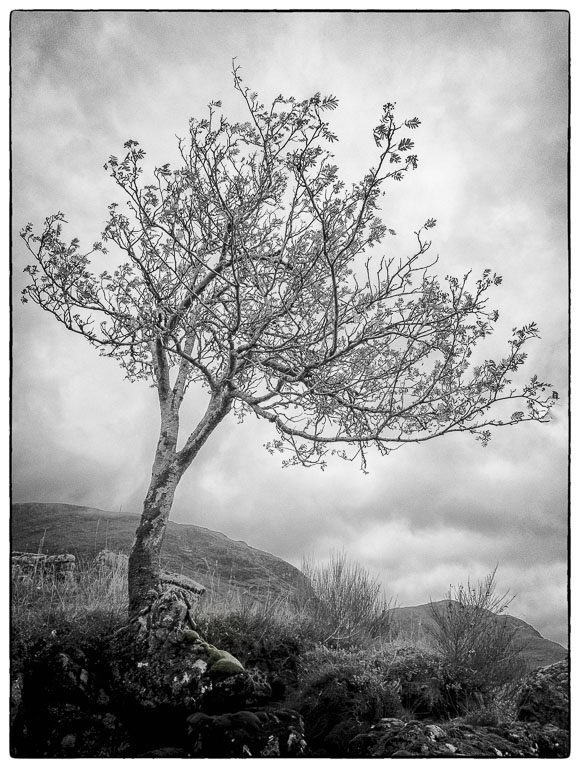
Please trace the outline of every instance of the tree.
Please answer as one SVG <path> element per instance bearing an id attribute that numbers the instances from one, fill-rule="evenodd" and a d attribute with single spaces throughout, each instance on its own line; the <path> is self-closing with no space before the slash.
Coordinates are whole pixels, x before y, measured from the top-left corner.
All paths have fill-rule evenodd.
<path id="1" fill-rule="evenodd" d="M 410 134 L 421 124 L 417 117 L 397 123 L 394 104 L 386 103 L 373 135 L 377 150 L 377 162 L 358 183 L 347 186 L 340 178 L 329 147 L 336 138 L 323 116 L 338 106 L 336 97 L 317 94 L 303 101 L 279 95 L 268 109 L 242 83 L 238 68 L 233 69 L 234 87 L 247 108 L 248 121 L 233 124 L 220 112 L 221 102 L 210 103 L 207 118 L 190 120 L 188 140 L 179 140 L 180 168 L 156 167 L 148 184 L 142 180 L 145 153 L 136 140 L 126 141 L 124 159 L 111 156 L 105 166 L 127 200 L 126 210 L 112 203 L 103 236 L 88 253 L 81 252 L 77 238 L 67 243 L 62 237 L 63 213 L 48 216 L 39 235 L 29 223 L 20 234 L 36 261 L 26 268 L 30 279 L 21 299 L 35 302 L 106 355 L 117 360 L 131 381 L 149 379 L 157 389 L 161 420 L 151 479 L 129 562 L 130 612 L 137 612 L 159 592 L 159 554 L 176 487 L 210 435 L 232 409 L 240 420 L 249 412 L 272 423 L 276 434 L 267 449 L 287 452 L 285 463 L 322 464 L 329 452 L 343 458 L 360 458 L 364 470 L 367 449 L 374 446 L 383 454 L 408 443 L 418 443 L 453 432 L 470 432 L 486 445 L 492 427 L 546 419 L 553 401 L 542 394 L 548 385 L 534 377 L 523 387 L 513 388 L 510 377 L 525 361 L 524 345 L 539 334 L 534 323 L 515 330 L 504 359 L 469 365 L 474 346 L 490 334 L 499 314 L 487 308 L 487 291 L 502 280 L 488 269 L 469 288 L 470 276 L 447 277 L 445 286 L 430 272 L 428 231 L 437 223 L 431 218 L 416 232 L 416 251 L 401 261 L 376 252 L 389 230 L 379 218 L 382 189 L 418 166 Z M 206 412 L 179 449 L 180 407 L 191 384 L 207 392 Z M 113 271 L 90 272 L 90 257 L 107 251 L 105 244 L 113 244 L 126 260 Z M 523 399 L 525 409 L 506 414 L 500 404 Z"/>

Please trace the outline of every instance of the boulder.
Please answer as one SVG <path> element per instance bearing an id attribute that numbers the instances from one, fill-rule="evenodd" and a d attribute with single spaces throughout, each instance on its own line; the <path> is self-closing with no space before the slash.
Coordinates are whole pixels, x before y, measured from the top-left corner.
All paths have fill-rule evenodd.
<path id="1" fill-rule="evenodd" d="M 185 715 L 207 707 L 213 711 L 232 711 L 234 707 L 243 708 L 253 692 L 252 679 L 241 663 L 231 654 L 205 641 L 198 631 L 195 623 L 192 603 L 182 591 L 167 590 L 113 639 L 110 649 L 110 665 L 115 690 L 131 704 L 147 710 L 166 708 L 171 717 Z"/>
<path id="2" fill-rule="evenodd" d="M 302 653 L 308 645 L 308 639 L 296 635 L 293 629 L 289 627 L 283 631 L 277 631 L 271 635 L 260 630 L 258 625 L 255 632 L 241 616 L 230 615 L 225 625 L 212 621 L 210 625 L 212 634 L 241 661 L 246 669 L 266 681 L 270 691 L 268 700 L 282 702 L 288 697 L 289 693 L 297 688 L 301 666 L 300 661 Z"/>
<path id="3" fill-rule="evenodd" d="M 298 713 L 292 710 L 275 710 L 241 711 L 211 716 L 200 712 L 187 717 L 188 731 L 187 752 L 190 757 L 205 758 L 242 758 L 271 757 L 275 758 L 300 757 L 305 754 L 304 725 L 302 719 Z"/>
<path id="4" fill-rule="evenodd" d="M 563 729 L 569 729 L 570 725 L 569 693 L 570 683 L 568 659 L 566 659 L 551 665 L 540 668 L 531 673 L 525 682 L 520 695 L 518 705 L 518 720 L 528 722 L 536 722 L 542 724 L 553 724 Z"/>
<path id="5" fill-rule="evenodd" d="M 11 753 L 13 757 L 24 758 L 111 757 L 116 756 L 126 735 L 118 717 L 113 711 L 111 701 L 106 689 L 106 682 L 100 674 L 92 668 L 85 654 L 80 650 L 55 645 L 40 652 L 25 670 L 22 677 L 19 707 L 11 731 Z"/>
<path id="6" fill-rule="evenodd" d="M 168 591 L 134 622 L 103 642 L 99 647 L 82 650 L 66 639 L 47 644 L 41 639 L 31 651 L 31 659 L 20 676 L 14 676 L 12 695 L 12 753 L 14 757 L 39 758 L 87 757 L 137 757 L 158 750 L 185 751 L 188 730 L 187 716 L 203 710 L 209 718 L 262 705 L 271 691 L 260 672 L 249 673 L 232 654 L 207 642 L 194 627 L 191 609 L 176 592 Z M 273 734 L 274 721 L 268 718 L 269 728 L 265 745 Z M 287 748 L 279 745 L 273 751 Z"/>

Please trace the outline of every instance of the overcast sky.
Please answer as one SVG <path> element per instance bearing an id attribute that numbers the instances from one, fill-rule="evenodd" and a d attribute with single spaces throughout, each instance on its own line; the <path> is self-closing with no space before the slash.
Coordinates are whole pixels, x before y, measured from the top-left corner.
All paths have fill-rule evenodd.
<path id="1" fill-rule="evenodd" d="M 409 253 L 414 231 L 430 217 L 438 219 L 432 238 L 441 277 L 489 268 L 505 278 L 491 300 L 501 315 L 488 351 L 502 356 L 512 328 L 536 320 L 543 338 L 530 346 L 527 373 L 552 382 L 561 397 L 550 424 L 527 424 L 497 432 L 485 450 L 470 435 L 457 435 L 402 449 L 385 458 L 371 457 L 369 475 L 338 459 L 325 470 L 281 467 L 280 456 L 270 456 L 262 446 L 272 436 L 269 427 L 249 420 L 239 427 L 233 416 L 220 425 L 180 485 L 172 513 L 173 521 L 203 525 L 299 564 L 303 553 L 324 560 L 331 550 L 342 549 L 376 575 L 401 606 L 442 598 L 449 585 L 482 578 L 498 564 L 498 586 L 518 594 L 510 609 L 549 638 L 565 643 L 567 630 L 568 276 L 567 227 L 568 19 L 565 13 L 138 13 L 110 13 L 22 12 L 12 15 L 12 148 L 14 249 L 13 370 L 13 501 L 71 502 L 116 511 L 139 513 L 149 478 L 158 425 L 155 393 L 145 385 L 125 382 L 121 370 L 32 304 L 18 303 L 28 256 L 16 233 L 28 220 L 39 226 L 46 215 L 63 210 L 69 223 L 65 235 L 89 246 L 100 236 L 115 189 L 103 166 L 110 154 L 122 155 L 125 140 L 137 139 L 157 166 L 176 159 L 176 136 L 185 136 L 189 117 L 202 115 L 209 100 L 222 99 L 225 112 L 238 115 L 241 105 L 232 88 L 231 59 L 236 56 L 246 83 L 267 101 L 279 93 L 304 98 L 318 91 L 338 96 L 341 107 L 331 115 L 331 126 L 340 138 L 335 155 L 346 181 L 355 181 L 375 160 L 371 131 L 386 101 L 395 101 L 400 118 L 419 116 L 423 125 L 414 135 L 420 167 L 385 197 L 384 219 L 399 235 L 384 246 Z M 205 402 L 193 390 L 186 410 L 192 427 Z"/>

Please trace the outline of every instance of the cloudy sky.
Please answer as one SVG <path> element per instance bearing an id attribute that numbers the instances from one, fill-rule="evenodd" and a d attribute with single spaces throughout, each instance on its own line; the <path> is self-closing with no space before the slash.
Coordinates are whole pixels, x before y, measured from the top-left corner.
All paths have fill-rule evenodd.
<path id="1" fill-rule="evenodd" d="M 432 238 L 441 276 L 491 268 L 505 279 L 491 299 L 501 314 L 489 351 L 502 355 L 512 327 L 536 320 L 543 338 L 530 346 L 527 373 L 552 382 L 561 397 L 550 424 L 527 424 L 497 432 L 485 450 L 470 435 L 451 436 L 370 460 L 368 476 L 338 459 L 325 470 L 280 467 L 280 456 L 270 456 L 262 446 L 272 436 L 268 426 L 249 421 L 239 427 L 232 416 L 217 429 L 180 485 L 171 519 L 210 527 L 300 565 L 303 553 L 324 560 L 331 550 L 343 549 L 377 576 L 401 606 L 442 598 L 449 585 L 482 578 L 498 564 L 498 587 L 518 594 L 510 610 L 553 640 L 567 642 L 567 355 L 568 264 L 567 229 L 568 17 L 563 13 L 234 13 L 110 13 L 20 12 L 12 16 L 13 329 L 12 500 L 65 502 L 139 514 L 149 477 L 158 421 L 155 393 L 144 384 L 128 384 L 120 369 L 35 306 L 18 302 L 27 254 L 16 233 L 28 220 L 39 226 L 46 215 L 61 210 L 70 223 L 65 234 L 89 245 L 99 238 L 115 189 L 102 165 L 110 154 L 122 154 L 124 140 L 137 139 L 157 166 L 176 159 L 176 136 L 185 135 L 190 116 L 201 116 L 209 100 L 220 99 L 229 115 L 241 109 L 232 87 L 231 60 L 236 56 L 246 83 L 267 101 L 282 92 L 302 99 L 318 91 L 338 96 L 341 102 L 330 123 L 341 140 L 334 150 L 344 179 L 354 182 L 375 160 L 371 132 L 386 101 L 396 101 L 399 117 L 419 117 L 423 123 L 415 135 L 420 168 L 385 197 L 384 219 L 397 233 L 397 253 L 410 252 L 414 231 L 431 216 L 439 221 Z M 205 402 L 193 390 L 186 411 L 192 427 Z"/>

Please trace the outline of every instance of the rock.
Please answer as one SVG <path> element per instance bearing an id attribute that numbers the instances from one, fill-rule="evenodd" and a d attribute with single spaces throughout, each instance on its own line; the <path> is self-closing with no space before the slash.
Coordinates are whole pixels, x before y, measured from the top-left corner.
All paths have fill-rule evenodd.
<path id="1" fill-rule="evenodd" d="M 553 725 L 549 724 L 540 727 L 536 730 L 534 736 L 537 746 L 538 756 L 544 758 L 556 758 L 569 757 L 570 753 L 570 732 Z"/>
<path id="2" fill-rule="evenodd" d="M 543 724 L 554 724 L 560 728 L 569 730 L 570 724 L 569 693 L 570 684 L 568 659 L 537 669 L 529 676 L 525 682 L 520 695 L 518 705 L 518 720 Z"/>
<path id="3" fill-rule="evenodd" d="M 381 717 L 401 715 L 401 704 L 396 691 L 388 681 L 384 680 L 379 671 L 372 668 L 362 668 L 351 663 L 339 663 L 313 672 L 301 687 L 295 705 L 304 718 L 308 745 L 320 757 L 344 757 L 350 741 L 359 733 L 363 732 Z"/>
<path id="4" fill-rule="evenodd" d="M 178 756 L 230 752 L 234 755 L 297 756 L 304 749 L 303 724 L 298 713 L 268 713 L 264 708 L 273 693 L 265 674 L 258 670 L 248 671 L 234 655 L 205 641 L 195 627 L 190 604 L 185 602 L 181 592 L 167 591 L 132 622 L 102 642 L 77 648 L 67 639 L 47 643 L 40 637 L 20 675 L 14 674 L 12 689 L 12 757 L 43 758 Z M 199 715 L 195 740 L 188 739 L 188 717 L 194 713 Z M 231 749 L 223 744 L 223 732 L 229 734 Z M 252 707 L 254 714 L 233 717 L 231 713 L 247 712 Z"/>
<path id="5" fill-rule="evenodd" d="M 552 725 L 513 723 L 495 727 L 472 726 L 458 721 L 451 721 L 444 726 L 417 721 L 406 722 L 396 718 L 385 718 L 374 725 L 365 733 L 357 735 L 349 745 L 346 756 L 363 758 L 414 757 L 567 757 L 569 753 L 569 733 Z"/>
<path id="6" fill-rule="evenodd" d="M 64 751 L 68 751 L 74 749 L 77 740 L 75 734 L 67 733 L 61 740 L 61 747 Z"/>
<path id="7" fill-rule="evenodd" d="M 22 704 L 22 695 L 23 677 L 21 673 L 15 674 L 11 680 L 10 689 L 10 725 L 13 726 L 19 715 Z"/>
<path id="8" fill-rule="evenodd" d="M 97 554 L 94 560 L 95 564 L 99 569 L 111 571 L 119 571 L 125 576 L 128 570 L 128 555 L 121 552 L 115 552 L 105 549 Z"/>
<path id="9" fill-rule="evenodd" d="M 148 610 L 143 612 L 116 637 L 111 647 L 111 668 L 117 693 L 140 707 L 151 708 L 165 707 L 177 717 L 208 707 L 214 712 L 244 708 L 253 688 L 244 667 L 233 655 L 206 642 L 198 632 L 192 617 L 191 606 L 182 592 L 170 590 L 163 593 Z M 241 678 L 233 683 L 234 676 Z"/>
<path id="10" fill-rule="evenodd" d="M 47 578 L 63 581 L 70 581 L 74 579 L 76 564 L 76 559 L 74 555 L 70 554 L 48 555 L 20 552 L 14 551 L 11 556 L 12 573 L 15 578 L 25 580 L 39 580 Z"/>
<path id="11" fill-rule="evenodd" d="M 227 677 L 217 678 L 209 674 L 202 693 L 199 697 L 197 707 L 203 712 L 211 715 L 247 709 L 255 703 L 255 686 L 251 675 L 245 671 L 236 673 Z"/>
<path id="12" fill-rule="evenodd" d="M 279 710 L 269 711 L 242 711 L 211 716 L 203 713 L 196 713 L 188 717 L 188 753 L 189 757 L 206 758 L 279 757 L 299 757 L 303 755 L 306 747 L 303 722 L 299 714 L 291 710 Z"/>
<path id="13" fill-rule="evenodd" d="M 445 731 L 439 726 L 434 724 L 432 725 L 428 725 L 424 728 L 426 733 L 432 741 L 442 740 L 445 736 Z"/>
<path id="14" fill-rule="evenodd" d="M 21 697 L 17 720 L 13 725 L 11 743 L 13 757 L 37 758 L 92 757 L 113 757 L 124 737 L 124 730 L 117 717 L 110 710 L 110 699 L 103 689 L 104 682 L 92 669 L 86 655 L 80 650 L 56 645 L 40 650 L 23 672 Z"/>
<path id="15" fill-rule="evenodd" d="M 187 758 L 187 753 L 183 748 L 169 746 L 167 747 L 163 747 L 140 754 L 136 755 L 137 758 Z"/>
<path id="16" fill-rule="evenodd" d="M 161 581 L 164 588 L 168 589 L 172 589 L 176 588 L 184 591 L 199 598 L 205 593 L 206 589 L 205 587 L 192 579 L 182 574 L 178 574 L 167 571 L 161 571 Z"/>

